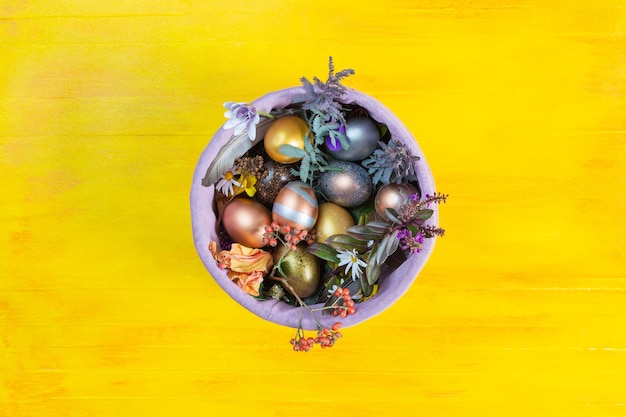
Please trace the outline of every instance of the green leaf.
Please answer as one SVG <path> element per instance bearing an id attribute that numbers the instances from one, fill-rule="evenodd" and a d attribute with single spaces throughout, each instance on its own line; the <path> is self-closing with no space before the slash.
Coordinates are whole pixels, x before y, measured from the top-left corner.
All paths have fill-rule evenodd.
<path id="1" fill-rule="evenodd" d="M 337 250 L 329 245 L 322 243 L 317 242 L 308 246 L 307 251 L 319 258 L 327 261 L 335 263 L 339 263 L 339 259 L 337 256 Z"/>
<path id="2" fill-rule="evenodd" d="M 372 222 L 368 222 L 365 226 L 371 230 L 375 232 L 386 233 L 390 231 L 391 227 L 389 223 L 381 221 L 370 221 Z"/>
<path id="3" fill-rule="evenodd" d="M 361 224 L 366 224 L 369 219 L 369 215 L 374 212 L 375 209 L 372 201 L 366 203 L 350 209 L 350 212 L 354 220 Z M 361 223 L 362 218 L 363 222 Z"/>
<path id="4" fill-rule="evenodd" d="M 398 213 L 395 209 L 391 208 L 386 208 L 386 213 L 388 218 L 394 223 L 400 224 L 401 222 L 399 218 L 399 214 Z"/>
<path id="5" fill-rule="evenodd" d="M 357 239 L 365 241 L 374 240 L 380 240 L 384 235 L 384 231 L 383 233 L 374 231 L 370 229 L 365 225 L 356 225 L 348 228 L 347 231 L 350 235 Z"/>
<path id="6" fill-rule="evenodd" d="M 399 245 L 399 240 L 395 231 L 394 233 L 386 235 L 380 242 L 378 250 L 376 254 L 376 264 L 382 265 L 397 249 Z"/>
<path id="7" fill-rule="evenodd" d="M 367 242 L 346 234 L 338 234 L 330 236 L 326 239 L 326 243 L 330 246 L 337 250 L 350 250 L 355 249 L 359 252 L 364 252 L 368 250 Z"/>
<path id="8" fill-rule="evenodd" d="M 429 209 L 421 209 L 423 210 L 419 210 L 413 218 L 416 220 L 426 220 L 430 218 L 433 215 L 434 211 L 435 210 Z"/>
<path id="9" fill-rule="evenodd" d="M 369 283 L 367 278 L 366 275 L 362 275 L 360 279 L 361 289 L 362 291 L 364 296 L 367 297 L 371 295 L 373 290 L 373 286 Z"/>
<path id="10" fill-rule="evenodd" d="M 251 296 L 254 298 L 258 300 L 263 301 L 267 300 L 268 298 L 264 293 L 264 282 L 262 281 L 259 287 L 259 295 L 255 296 Z"/>
<path id="11" fill-rule="evenodd" d="M 388 131 L 388 128 L 386 124 L 379 123 L 378 126 L 381 138 L 385 136 L 385 135 Z"/>
<path id="12" fill-rule="evenodd" d="M 293 158 L 303 158 L 308 155 L 307 154 L 304 150 L 288 144 L 282 144 L 278 149 L 279 153 L 288 157 Z"/>
<path id="13" fill-rule="evenodd" d="M 381 271 L 380 265 L 376 261 L 376 254 L 378 250 L 378 243 L 375 243 L 372 248 L 367 264 L 366 270 L 367 282 L 371 285 L 377 282 L 380 275 Z"/>
<path id="14" fill-rule="evenodd" d="M 300 177 L 301 181 L 306 182 L 307 182 L 309 176 L 310 168 L 310 162 L 307 156 L 301 159 L 300 172 Z"/>
<path id="15" fill-rule="evenodd" d="M 376 184 L 381 181 L 380 180 L 384 172 L 384 169 L 375 170 L 371 169 L 369 170 L 373 172 L 375 171 L 376 172 L 373 177 L 372 180 L 373 184 Z M 370 173 L 371 175 L 371 172 Z"/>

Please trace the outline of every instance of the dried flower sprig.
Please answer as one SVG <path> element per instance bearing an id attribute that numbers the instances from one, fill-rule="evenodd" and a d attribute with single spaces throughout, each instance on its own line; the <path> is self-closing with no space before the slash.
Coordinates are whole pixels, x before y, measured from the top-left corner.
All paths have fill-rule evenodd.
<path id="1" fill-rule="evenodd" d="M 417 181 L 413 164 L 421 158 L 412 154 L 410 150 L 405 145 L 395 138 L 392 138 L 389 143 L 379 142 L 379 148 L 374 151 L 371 155 L 361 163 L 368 171 L 374 184 L 381 183 L 385 184 L 392 183 L 399 183 L 403 181 Z"/>

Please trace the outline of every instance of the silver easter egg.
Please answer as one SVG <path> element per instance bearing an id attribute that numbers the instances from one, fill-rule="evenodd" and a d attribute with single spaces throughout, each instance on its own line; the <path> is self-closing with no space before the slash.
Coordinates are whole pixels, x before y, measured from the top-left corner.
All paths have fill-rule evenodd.
<path id="1" fill-rule="evenodd" d="M 380 132 L 378 127 L 374 121 L 368 117 L 353 117 L 346 120 L 345 134 L 350 145 L 348 149 L 337 149 L 327 142 L 326 146 L 329 153 L 334 157 L 341 160 L 352 161 L 359 161 L 364 159 L 370 155 L 377 147 L 380 139 Z"/>
<path id="2" fill-rule="evenodd" d="M 373 186 L 371 178 L 365 169 L 361 165 L 351 162 L 337 160 L 332 162 L 328 166 L 329 170 L 322 173 L 319 178 L 319 188 L 322 194 L 330 201 L 342 207 L 355 207 L 367 201 L 373 191 Z"/>

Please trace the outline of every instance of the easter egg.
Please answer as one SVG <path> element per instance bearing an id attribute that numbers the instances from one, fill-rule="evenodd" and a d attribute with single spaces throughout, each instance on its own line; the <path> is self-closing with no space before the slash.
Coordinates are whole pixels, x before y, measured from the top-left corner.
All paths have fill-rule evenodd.
<path id="1" fill-rule="evenodd" d="M 315 225 L 318 215 L 318 202 L 314 190 L 306 184 L 300 181 L 292 181 L 284 186 L 279 192 L 272 207 L 272 219 L 280 225 L 288 225 L 294 228 L 310 230 Z"/>
<path id="2" fill-rule="evenodd" d="M 255 196 L 259 201 L 269 206 L 273 203 L 282 187 L 297 178 L 291 173 L 291 168 L 287 165 L 281 164 L 269 159 L 263 164 L 263 169 L 267 174 L 256 183 L 257 192 Z"/>
<path id="3" fill-rule="evenodd" d="M 348 210 L 338 205 L 331 202 L 323 202 L 319 207 L 318 219 L 315 226 L 316 236 L 316 242 L 325 243 L 327 238 L 333 235 L 340 234 L 346 234 L 348 228 L 355 225 L 354 219 Z"/>
<path id="4" fill-rule="evenodd" d="M 284 274 L 288 284 L 287 288 L 291 287 L 296 294 L 301 298 L 305 298 L 314 294 L 319 287 L 321 271 L 318 258 L 306 250 L 307 244 L 300 243 L 295 250 L 289 250 L 286 246 L 282 245 L 277 249 L 274 255 L 274 261 L 277 265 L 280 261 L 281 269 Z"/>
<path id="5" fill-rule="evenodd" d="M 304 150 L 304 139 L 308 136 L 309 128 L 305 120 L 297 116 L 291 115 L 287 115 L 279 118 L 274 121 L 267 130 L 264 137 L 264 146 L 267 153 L 274 161 L 285 164 L 295 163 L 301 159 L 288 156 L 280 153 L 279 148 L 283 145 L 291 145 L 297 148 Z"/>
<path id="6" fill-rule="evenodd" d="M 398 211 L 404 202 L 408 200 L 411 195 L 420 193 L 413 185 L 406 183 L 395 184 L 397 183 L 390 183 L 392 184 L 387 184 L 380 188 L 376 195 L 374 204 L 375 206 L 376 213 L 384 219 L 387 219 L 386 209 L 391 208 Z"/>
<path id="7" fill-rule="evenodd" d="M 353 117 L 346 120 L 345 133 L 349 147 L 347 148 L 342 148 L 339 146 L 333 146 L 329 140 L 326 140 L 326 146 L 329 153 L 334 157 L 341 160 L 352 161 L 359 161 L 364 159 L 370 155 L 377 147 L 380 139 L 380 132 L 375 122 L 370 117 Z"/>
<path id="8" fill-rule="evenodd" d="M 222 214 L 222 222 L 225 229 L 234 242 L 238 243 L 251 248 L 260 248 L 266 245 L 263 241 L 264 228 L 271 223 L 271 218 L 269 210 L 262 204 L 252 199 L 246 198 L 236 198 L 226 205 Z"/>
<path id="9" fill-rule="evenodd" d="M 328 164 L 328 170 L 322 173 L 319 177 L 319 187 L 322 194 L 330 201 L 342 207 L 355 207 L 367 201 L 373 191 L 373 186 L 371 178 L 366 170 L 361 165 L 351 162 L 337 160 Z"/>

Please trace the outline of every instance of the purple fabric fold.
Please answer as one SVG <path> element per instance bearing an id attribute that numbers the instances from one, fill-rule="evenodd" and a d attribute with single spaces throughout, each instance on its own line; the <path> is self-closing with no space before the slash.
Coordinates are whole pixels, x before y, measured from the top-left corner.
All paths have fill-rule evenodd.
<path id="1" fill-rule="evenodd" d="M 233 130 L 221 127 L 215 134 L 201 155 L 194 173 L 190 197 L 193 238 L 198 253 L 205 267 L 221 288 L 240 305 L 263 319 L 297 329 L 300 316 L 299 307 L 293 307 L 281 301 L 270 300 L 262 301 L 256 299 L 244 292 L 228 278 L 224 270 L 219 269 L 208 248 L 211 241 L 218 241 L 215 215 L 212 209 L 214 187 L 204 187 L 201 181 L 213 159 L 220 149 L 229 142 Z M 435 238 L 425 240 L 423 249 L 420 253 L 410 256 L 400 267 L 381 279 L 378 293 L 370 299 L 357 304 L 357 313 L 341 320 L 344 327 L 356 325 L 381 313 L 402 297 L 414 282 L 433 250 L 435 243 Z M 392 134 L 406 145 L 421 159 L 416 162 L 415 169 L 422 194 L 434 194 L 435 188 L 433 177 L 425 157 L 415 139 L 405 126 L 394 114 L 375 98 L 353 89 L 349 89 L 341 101 L 347 104 L 357 104 L 368 110 L 372 118 L 381 123 L 385 123 Z M 269 93 L 252 103 L 258 111 L 266 112 L 291 105 L 293 99 L 304 94 L 303 87 L 295 87 Z M 304 310 L 302 321 L 303 329 L 316 330 L 317 325 L 311 316 Z M 334 317 L 318 313 L 317 316 L 323 326 L 330 326 L 338 320 Z M 433 216 L 429 220 L 429 224 L 438 225 L 438 210 L 435 204 Z"/>

